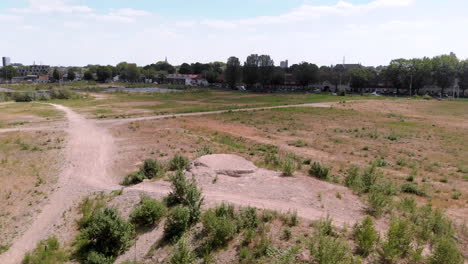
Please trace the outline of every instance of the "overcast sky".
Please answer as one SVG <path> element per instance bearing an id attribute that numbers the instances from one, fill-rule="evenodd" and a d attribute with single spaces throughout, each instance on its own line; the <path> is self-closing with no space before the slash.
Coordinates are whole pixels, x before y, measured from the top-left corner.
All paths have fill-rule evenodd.
<path id="1" fill-rule="evenodd" d="M 376 65 L 387 64 L 391 59 L 430 56 L 454 52 L 462 59 L 468 58 L 468 0 L 462 0 L 224 0 L 19 0 L 0 0 L 0 56 L 10 56 L 12 61 L 25 64 L 40 63 L 54 65 L 116 64 L 122 60 L 144 65 L 163 60 L 167 56 L 170 63 L 224 61 L 230 56 L 237 56 L 243 62 L 250 53 L 270 54 L 277 64 L 286 58 L 292 63 L 307 61 L 321 65 L 340 64 L 346 55 L 346 63 L 361 63 L 365 65 Z"/>

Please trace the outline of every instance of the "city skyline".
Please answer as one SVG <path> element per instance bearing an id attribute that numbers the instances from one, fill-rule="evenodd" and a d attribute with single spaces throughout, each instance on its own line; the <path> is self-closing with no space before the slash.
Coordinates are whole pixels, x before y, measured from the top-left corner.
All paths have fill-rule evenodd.
<path id="1" fill-rule="evenodd" d="M 395 58 L 430 57 L 454 51 L 460 59 L 467 59 L 468 53 L 465 48 L 468 40 L 460 31 L 468 25 L 463 10 L 468 9 L 468 4 L 460 0 L 439 1 L 433 0 L 350 0 L 346 1 L 312 0 L 307 1 L 299 0 L 284 1 L 274 0 L 242 0 L 234 3 L 225 0 L 217 1 L 204 0 L 196 3 L 177 0 L 172 2 L 137 0 L 131 3 L 127 1 L 55 0 L 5 0 L 0 3 L 0 27 L 6 40 L 0 43 L 1 56 L 11 57 L 12 61 L 30 65 L 34 62 L 58 66 L 84 66 L 88 64 L 114 65 L 122 61 L 144 65 L 163 60 L 167 56 L 171 64 L 178 65 L 184 62 L 197 62 L 226 61 L 229 56 L 237 56 L 243 61 L 248 55 L 254 53 L 271 55 L 277 65 L 287 59 L 291 64 L 307 61 L 321 65 L 341 64 L 344 55 L 348 62 L 372 66 L 385 65 Z"/>

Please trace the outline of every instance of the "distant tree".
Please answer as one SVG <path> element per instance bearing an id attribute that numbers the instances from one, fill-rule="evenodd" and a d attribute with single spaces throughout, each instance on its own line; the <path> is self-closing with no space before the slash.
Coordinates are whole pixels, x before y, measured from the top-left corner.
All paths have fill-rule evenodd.
<path id="1" fill-rule="evenodd" d="M 458 71 L 459 85 L 459 86 L 462 91 L 462 96 L 465 96 L 465 91 L 468 87 L 468 60 L 466 60 L 461 62 L 460 63 Z"/>
<path id="2" fill-rule="evenodd" d="M 53 76 L 54 81 L 59 81 L 60 79 L 60 74 L 57 68 L 56 67 L 53 71 L 52 78 Z"/>
<path id="3" fill-rule="evenodd" d="M 454 56 L 446 55 L 443 55 L 432 58 L 433 72 L 433 76 L 436 83 L 441 89 L 441 94 L 443 95 L 446 89 L 453 85 L 457 76 L 457 71 L 459 60 Z"/>
<path id="4" fill-rule="evenodd" d="M 99 66 L 97 69 L 96 73 L 97 75 L 97 81 L 101 82 L 105 82 L 112 77 L 112 70 L 110 67 L 104 66 Z"/>
<path id="5" fill-rule="evenodd" d="M 299 84 L 303 86 L 307 86 L 312 83 L 314 83 L 318 81 L 318 74 L 319 70 L 318 66 L 314 64 L 310 64 L 306 62 L 302 62 L 304 63 L 299 64 L 296 66 L 294 65 L 292 66 L 294 75 Z"/>
<path id="6" fill-rule="evenodd" d="M 84 72 L 84 77 L 83 75 L 84 80 L 89 81 L 95 80 L 94 79 L 92 71 L 88 70 Z"/>
<path id="7" fill-rule="evenodd" d="M 74 70 L 75 69 L 72 68 L 68 69 L 67 75 L 67 79 L 70 81 L 72 81 L 76 79 L 76 75 Z"/>
<path id="8" fill-rule="evenodd" d="M 259 75 L 259 82 L 264 85 L 269 84 L 271 84 L 274 71 L 274 62 L 270 57 L 269 55 L 261 55 L 258 57 Z"/>
<path id="9" fill-rule="evenodd" d="M 225 80 L 228 85 L 233 89 L 234 89 L 237 83 L 241 80 L 242 72 L 242 67 L 238 58 L 236 57 L 230 57 L 227 62 L 226 67 L 225 74 Z"/>
<path id="10" fill-rule="evenodd" d="M 191 72 L 194 74 L 201 74 L 205 71 L 209 71 L 211 69 L 211 65 L 209 64 L 204 64 L 197 62 L 191 65 Z"/>
<path id="11" fill-rule="evenodd" d="M 151 64 L 143 67 L 143 69 L 147 70 L 151 68 L 159 72 L 159 71 L 163 71 L 168 73 L 170 74 L 174 74 L 176 71 L 175 67 L 168 63 L 169 62 L 161 61 L 160 61 L 155 64 Z"/>
<path id="12" fill-rule="evenodd" d="M 126 73 L 127 80 L 131 82 L 135 82 L 139 80 L 140 78 L 141 73 L 139 68 L 138 68 L 136 64 L 128 64 L 125 71 Z"/>
<path id="13" fill-rule="evenodd" d="M 6 78 L 7 80 L 11 80 L 12 78 L 17 76 L 17 70 L 12 66 L 6 66 L 1 69 L 0 70 L 0 78 Z"/>
<path id="14" fill-rule="evenodd" d="M 191 74 L 192 72 L 191 66 L 187 63 L 183 63 L 180 67 L 178 72 L 181 74 Z"/>
<path id="15" fill-rule="evenodd" d="M 218 78 L 218 76 L 219 76 L 217 72 L 213 70 L 208 70 L 210 71 L 205 71 L 203 74 L 204 78 L 208 81 L 208 83 L 212 84 L 216 82 Z"/>
<path id="16" fill-rule="evenodd" d="M 115 69 L 115 73 L 116 77 L 118 75 L 121 81 L 122 80 L 127 80 L 127 75 L 126 77 L 128 64 L 127 62 L 120 62 L 120 63 L 116 65 Z"/>
<path id="17" fill-rule="evenodd" d="M 405 84 L 406 81 L 409 75 L 409 64 L 408 60 L 404 59 L 396 59 L 391 61 L 389 66 L 387 66 L 383 72 L 384 75 L 386 80 L 394 86 L 397 90 L 397 94 L 399 94 L 400 89 L 404 88 Z"/>
<path id="18" fill-rule="evenodd" d="M 227 63 L 219 62 L 212 62 L 211 64 L 210 62 L 211 69 L 219 74 L 222 74 L 223 72 L 223 68 L 225 68 L 226 64 Z"/>
<path id="19" fill-rule="evenodd" d="M 249 56 L 248 56 L 244 64 L 243 71 L 243 79 L 245 83 L 246 83 L 248 87 L 251 87 L 258 83 L 260 77 L 259 72 L 259 57 L 257 54 L 253 54 Z"/>
<path id="20" fill-rule="evenodd" d="M 426 57 L 422 59 L 417 59 L 417 58 L 409 60 L 407 64 L 408 70 L 407 68 L 406 81 L 406 87 L 412 87 L 412 94 L 419 94 L 420 89 L 427 85 L 431 83 L 432 79 L 432 62 L 430 58 Z"/>
<path id="21" fill-rule="evenodd" d="M 272 75 L 271 83 L 274 85 L 283 85 L 285 81 L 285 72 L 282 68 L 278 67 L 277 67 L 273 69 L 275 70 L 274 71 Z"/>
<path id="22" fill-rule="evenodd" d="M 355 92 L 359 91 L 362 95 L 363 88 L 367 88 L 374 72 L 371 69 L 367 68 L 356 68 L 350 70 L 351 80 L 351 89 L 352 87 Z"/>

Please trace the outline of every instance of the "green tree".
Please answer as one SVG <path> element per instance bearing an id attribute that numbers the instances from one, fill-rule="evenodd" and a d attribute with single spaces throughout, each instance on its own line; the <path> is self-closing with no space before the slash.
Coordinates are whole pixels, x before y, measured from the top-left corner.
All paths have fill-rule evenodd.
<path id="1" fill-rule="evenodd" d="M 70 81 L 71 81 L 75 80 L 76 76 L 75 72 L 73 68 L 69 68 L 71 69 L 68 69 L 67 75 L 67 79 Z"/>
<path id="2" fill-rule="evenodd" d="M 226 66 L 225 75 L 225 80 L 228 85 L 233 89 L 234 89 L 237 83 L 241 80 L 242 74 L 242 67 L 238 58 L 236 57 L 230 57 L 227 62 Z"/>
<path id="3" fill-rule="evenodd" d="M 212 84 L 216 82 L 218 78 L 218 74 L 217 72 L 213 70 L 208 70 L 210 71 L 206 71 L 203 73 L 203 77 L 208 81 L 208 83 Z"/>
<path id="4" fill-rule="evenodd" d="M 366 257 L 373 252 L 376 246 L 379 239 L 379 235 L 375 228 L 373 220 L 370 216 L 366 216 L 361 224 L 355 226 L 355 240 L 359 254 L 360 254 Z"/>
<path id="5" fill-rule="evenodd" d="M 248 56 L 244 64 L 243 69 L 243 79 L 245 83 L 246 83 L 248 87 L 252 87 L 256 84 L 258 83 L 260 77 L 259 70 L 259 57 L 257 54 L 253 54 L 249 56 Z"/>
<path id="6" fill-rule="evenodd" d="M 441 95 L 444 95 L 445 89 L 451 87 L 454 83 L 457 76 L 457 70 L 459 61 L 456 57 L 448 55 L 443 55 L 432 58 L 433 70 L 433 75 L 435 83 L 441 88 Z"/>
<path id="7" fill-rule="evenodd" d="M 426 57 L 422 59 L 412 59 L 407 62 L 407 66 L 406 83 L 409 83 L 405 86 L 412 88 L 411 94 L 419 94 L 420 89 L 427 85 L 431 83 L 432 73 L 432 62 L 430 58 Z"/>
<path id="8" fill-rule="evenodd" d="M 399 90 L 405 87 L 405 82 L 407 79 L 409 66 L 408 68 L 408 61 L 405 59 L 397 59 L 391 61 L 389 66 L 386 67 L 383 72 L 385 79 L 394 86 L 397 90 L 397 94 L 399 94 Z"/>
<path id="9" fill-rule="evenodd" d="M 317 65 L 308 63 L 306 62 L 302 62 L 301 64 L 292 66 L 294 75 L 299 84 L 303 86 L 307 86 L 318 81 L 318 75 L 319 69 Z"/>
<path id="10" fill-rule="evenodd" d="M 17 70 L 12 66 L 4 66 L 0 71 L 1 74 L 0 77 L 5 78 L 8 80 L 11 80 L 12 78 L 17 76 Z"/>
<path id="11" fill-rule="evenodd" d="M 353 90 L 357 92 L 358 90 L 362 95 L 362 89 L 367 88 L 371 79 L 373 74 L 371 69 L 366 68 L 356 68 L 350 70 L 351 80 L 351 81 L 350 85 Z"/>
<path id="12" fill-rule="evenodd" d="M 258 67 L 259 75 L 259 82 L 263 85 L 270 84 L 272 81 L 273 74 L 275 69 L 274 65 L 274 61 L 271 59 L 269 55 L 260 55 L 258 58 L 258 63 L 259 69 Z"/>
<path id="13" fill-rule="evenodd" d="M 53 71 L 52 78 L 53 76 L 54 81 L 59 81 L 60 79 L 60 74 L 57 68 L 56 67 Z"/>
<path id="14" fill-rule="evenodd" d="M 460 88 L 462 91 L 462 96 L 465 96 L 465 91 L 468 87 L 468 60 L 467 60 L 460 62 L 460 64 L 458 70 L 458 74 L 459 82 L 458 84 Z"/>
<path id="15" fill-rule="evenodd" d="M 84 77 L 83 75 L 84 80 L 89 81 L 95 80 L 94 79 L 92 71 L 88 70 L 86 72 L 85 70 Z"/>
<path id="16" fill-rule="evenodd" d="M 112 77 L 112 71 L 109 67 L 105 66 L 99 66 L 96 71 L 97 77 L 97 81 L 101 82 L 105 82 Z"/>
<path id="17" fill-rule="evenodd" d="M 178 72 L 181 74 L 191 74 L 192 72 L 191 66 L 187 63 L 183 63 L 179 68 Z"/>
<path id="18" fill-rule="evenodd" d="M 285 80 L 285 73 L 283 69 L 279 67 L 276 67 L 274 70 L 273 75 L 272 73 L 271 83 L 275 85 L 280 85 L 284 84 Z"/>
<path id="19" fill-rule="evenodd" d="M 136 64 L 128 64 L 126 70 L 125 69 L 127 80 L 131 82 L 135 82 L 139 80 L 140 78 L 140 74 L 141 74 L 140 70 Z"/>

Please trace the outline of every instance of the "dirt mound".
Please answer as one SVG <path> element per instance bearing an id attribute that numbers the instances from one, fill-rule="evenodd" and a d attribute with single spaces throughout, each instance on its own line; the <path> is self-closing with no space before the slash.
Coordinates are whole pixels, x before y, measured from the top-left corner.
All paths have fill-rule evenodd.
<path id="1" fill-rule="evenodd" d="M 193 162 L 193 166 L 196 170 L 201 168 L 203 169 L 212 171 L 212 173 L 225 175 L 233 177 L 241 177 L 250 174 L 254 173 L 258 168 L 251 162 L 241 157 L 236 155 L 224 154 L 216 154 L 204 156 L 198 159 Z"/>
<path id="2" fill-rule="evenodd" d="M 258 168 L 251 162 L 241 157 L 234 155 L 218 154 L 205 156 L 194 161 L 187 174 L 194 177 L 201 186 L 205 197 L 206 206 L 211 207 L 222 202 L 226 202 L 244 206 L 251 206 L 285 212 L 290 211 L 296 211 L 302 217 L 313 220 L 329 216 L 334 218 L 336 224 L 341 225 L 348 224 L 352 225 L 363 217 L 365 208 L 364 204 L 351 191 L 344 187 L 336 185 L 297 173 L 294 177 L 283 177 L 280 172 Z"/>

